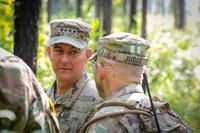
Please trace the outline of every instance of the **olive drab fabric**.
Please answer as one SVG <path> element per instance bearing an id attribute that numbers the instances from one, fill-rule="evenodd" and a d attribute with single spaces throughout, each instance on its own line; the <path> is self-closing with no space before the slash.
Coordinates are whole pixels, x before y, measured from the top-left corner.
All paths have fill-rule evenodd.
<path id="1" fill-rule="evenodd" d="M 50 106 L 49 101 L 46 94 L 45 94 L 43 89 L 36 79 L 30 68 L 19 58 L 15 56 L 1 48 L 0 49 L 0 106 L 0 132 L 9 133 L 31 133 L 35 132 L 40 133 L 59 133 L 59 125 L 55 113 L 50 110 Z"/>
<path id="2" fill-rule="evenodd" d="M 88 121 L 88 119 L 90 119 L 94 113 L 95 106 L 101 102 L 102 100 L 99 96 L 94 83 L 89 78 L 86 73 L 82 75 L 82 76 L 74 85 L 70 90 L 66 92 L 62 95 L 60 96 L 56 96 L 55 93 L 56 88 L 55 87 L 56 82 L 52 87 L 45 89 L 46 94 L 51 98 L 53 102 L 57 112 L 60 125 L 61 129 L 61 133 L 79 133 L 80 128 L 82 127 L 84 123 Z"/>
<path id="3" fill-rule="evenodd" d="M 86 124 L 82 131 L 82 132 L 87 133 L 157 133 L 157 128 L 155 124 L 155 120 L 152 112 L 150 103 L 148 97 L 143 94 L 141 85 L 137 84 L 129 84 L 131 85 L 125 86 L 118 91 L 113 94 L 112 97 L 101 104 L 97 106 L 97 112 L 93 118 Z M 160 127 L 162 133 L 191 133 L 193 132 L 191 128 L 175 113 L 171 110 L 169 104 L 156 98 L 153 98 L 153 102 L 155 107 Z"/>
<path id="4" fill-rule="evenodd" d="M 127 63 L 135 65 L 146 65 L 148 61 L 147 54 L 148 56 L 147 51 L 150 47 L 150 45 L 147 41 L 140 37 L 129 33 L 120 32 L 118 33 L 114 33 L 110 35 L 103 37 L 102 36 L 99 40 L 99 48 L 98 48 L 96 56 L 100 56 L 117 61 L 125 63 Z"/>

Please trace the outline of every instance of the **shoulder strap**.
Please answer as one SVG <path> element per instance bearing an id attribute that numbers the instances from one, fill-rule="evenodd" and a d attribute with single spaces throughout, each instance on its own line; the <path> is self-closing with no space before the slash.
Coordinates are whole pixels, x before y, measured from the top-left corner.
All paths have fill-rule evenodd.
<path id="1" fill-rule="evenodd" d="M 120 106 L 125 107 L 129 109 L 136 109 L 135 106 L 135 104 L 131 105 L 133 104 L 122 102 L 111 101 L 107 102 L 104 102 L 96 106 L 96 110 L 100 110 L 102 108 L 110 106 Z"/>
<path id="2" fill-rule="evenodd" d="M 99 109 L 104 107 L 113 106 L 120 106 L 125 107 L 129 110 L 117 111 L 109 113 L 108 113 L 94 117 L 84 125 L 81 131 L 82 132 L 84 133 L 86 131 L 87 127 L 93 123 L 95 123 L 95 122 L 111 116 L 118 116 L 128 114 L 139 114 L 144 115 L 150 117 L 152 117 L 152 115 L 149 111 L 140 109 L 136 109 L 134 106 L 127 103 L 119 102 L 105 102 L 107 103 L 103 102 L 105 103 L 99 105 L 99 106 L 96 107 Z"/>

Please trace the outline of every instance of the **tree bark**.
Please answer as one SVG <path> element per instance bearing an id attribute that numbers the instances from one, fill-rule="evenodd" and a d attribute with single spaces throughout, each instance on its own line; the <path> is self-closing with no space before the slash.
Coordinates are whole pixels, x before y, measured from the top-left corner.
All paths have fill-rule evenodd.
<path id="1" fill-rule="evenodd" d="M 103 4 L 102 0 L 95 0 L 95 6 L 96 16 L 99 20 L 100 22 L 101 17 L 100 16 L 102 8 L 101 10 L 102 6 L 103 8 L 102 2 Z"/>
<path id="2" fill-rule="evenodd" d="M 95 0 L 95 12 L 96 18 L 97 18 L 99 22 L 99 26 L 96 30 L 97 33 L 100 33 L 100 31 L 102 28 L 102 13 L 100 12 L 103 12 L 103 4 L 102 6 L 103 2 L 102 0 Z M 99 34 L 97 34 L 95 38 L 95 39 L 97 42 L 99 38 Z"/>
<path id="3" fill-rule="evenodd" d="M 38 30 L 39 16 L 41 4 L 41 1 L 39 0 L 15 0 L 15 6 L 14 13 L 15 17 L 14 24 L 15 29 L 14 40 L 14 54 L 18 56 L 24 60 L 30 67 L 33 71 L 35 74 L 36 72 L 37 53 L 38 43 Z"/>
<path id="4" fill-rule="evenodd" d="M 111 33 L 112 21 L 112 17 L 111 19 L 112 13 L 112 0 L 103 0 L 103 33 L 104 31 L 103 36 L 105 36 Z"/>
<path id="5" fill-rule="evenodd" d="M 175 26 L 179 29 L 183 29 L 185 25 L 185 0 L 176 0 L 174 4 L 174 12 Z"/>
<path id="6" fill-rule="evenodd" d="M 145 38 L 146 38 L 146 16 L 147 12 L 146 14 L 147 10 L 147 0 L 143 0 L 142 5 L 142 37 Z"/>
<path id="7" fill-rule="evenodd" d="M 123 0 L 123 13 L 126 13 L 127 11 L 127 0 Z"/>
<path id="8" fill-rule="evenodd" d="M 166 1 L 161 0 L 160 3 L 160 13 L 163 15 L 165 15 L 165 3 L 164 2 Z"/>
<path id="9" fill-rule="evenodd" d="M 128 31 L 130 32 L 133 26 L 134 27 L 136 28 L 136 22 L 135 17 L 137 10 L 136 11 L 137 5 L 137 0 L 131 0 L 130 9 L 130 18 Z"/>
<path id="10" fill-rule="evenodd" d="M 95 1 L 96 11 L 96 15 L 99 20 L 100 24 L 99 29 L 100 27 L 99 31 L 102 31 L 103 29 L 103 36 L 107 35 L 111 33 L 112 21 L 112 0 L 97 0 Z"/>
<path id="11" fill-rule="evenodd" d="M 83 0 L 77 0 L 77 12 L 76 16 L 78 17 L 82 17 L 82 6 Z"/>
<path id="12" fill-rule="evenodd" d="M 52 8 L 52 0 L 48 0 L 47 3 L 47 11 L 48 15 L 47 13 L 48 17 L 48 22 L 52 21 L 51 20 Z"/>

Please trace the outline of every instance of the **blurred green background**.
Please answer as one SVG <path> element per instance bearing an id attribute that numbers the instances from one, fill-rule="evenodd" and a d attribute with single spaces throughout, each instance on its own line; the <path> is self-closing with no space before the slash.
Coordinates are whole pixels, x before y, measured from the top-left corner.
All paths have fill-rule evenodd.
<path id="1" fill-rule="evenodd" d="M 175 21 L 172 9 L 173 0 L 164 0 L 164 7 L 158 4 L 159 0 L 148 0 L 147 13 L 146 38 L 151 44 L 151 48 L 149 54 L 148 74 L 152 95 L 155 95 L 170 103 L 171 107 L 186 121 L 189 123 L 196 132 L 200 132 L 199 124 L 200 122 L 200 14 L 200 0 L 185 0 L 185 24 L 184 28 L 177 28 L 174 24 Z M 37 78 L 44 88 L 49 87 L 55 78 L 50 66 L 50 64 L 45 51 L 47 41 L 49 37 L 49 31 L 47 7 L 47 1 L 42 1 L 39 28 L 39 38 L 37 64 Z M 13 8 L 14 0 L 7 0 L 5 1 L 0 1 L 0 46 L 12 52 L 14 46 L 13 35 L 15 31 L 13 24 L 13 18 L 15 17 L 13 14 Z M 124 0 L 112 0 L 112 27 L 111 32 L 122 31 L 128 31 L 129 23 L 129 18 L 130 0 L 124 5 Z M 94 1 L 90 0 L 83 0 L 81 10 L 82 8 L 82 20 L 91 24 L 92 30 L 89 44 L 93 48 L 94 52 L 98 46 L 97 39 L 98 37 L 103 35 L 102 31 L 97 31 L 101 24 L 95 15 L 95 8 Z M 52 4 L 51 19 L 64 18 L 77 18 L 76 11 L 76 2 L 72 0 L 52 0 Z M 141 0 L 138 0 L 137 7 L 137 14 L 135 15 L 135 19 L 137 26 L 133 27 L 130 32 L 141 36 L 142 16 L 142 4 Z M 92 76 L 92 71 L 90 63 L 88 63 L 88 71 Z"/>

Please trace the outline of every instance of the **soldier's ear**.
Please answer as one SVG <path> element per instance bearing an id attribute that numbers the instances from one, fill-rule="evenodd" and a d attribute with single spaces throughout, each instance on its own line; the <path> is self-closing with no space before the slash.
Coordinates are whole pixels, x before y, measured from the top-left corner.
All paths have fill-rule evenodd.
<path id="1" fill-rule="evenodd" d="M 51 52 L 51 47 L 47 47 L 46 51 L 49 58 L 50 58 Z"/>
<path id="2" fill-rule="evenodd" d="M 91 48 L 87 48 L 89 49 L 86 49 L 86 56 L 88 60 L 89 60 L 93 53 L 92 49 Z"/>

